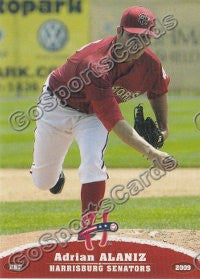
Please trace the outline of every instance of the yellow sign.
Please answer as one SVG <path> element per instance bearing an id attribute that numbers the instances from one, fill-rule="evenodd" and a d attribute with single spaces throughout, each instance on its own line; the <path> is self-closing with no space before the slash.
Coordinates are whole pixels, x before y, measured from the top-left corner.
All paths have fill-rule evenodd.
<path id="1" fill-rule="evenodd" d="M 66 59 L 77 49 L 89 42 L 89 10 L 90 0 L 12 0 L 0 0 L 0 91 L 1 95 L 28 95 L 33 91 L 40 91 L 45 80 L 50 72 L 65 62 Z"/>

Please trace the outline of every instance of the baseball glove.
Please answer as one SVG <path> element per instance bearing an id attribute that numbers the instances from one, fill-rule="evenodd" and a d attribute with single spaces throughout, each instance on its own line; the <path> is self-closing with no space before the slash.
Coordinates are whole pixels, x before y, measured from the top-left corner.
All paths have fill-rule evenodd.
<path id="1" fill-rule="evenodd" d="M 140 136 L 141 136 L 150 144 L 155 148 L 157 148 L 157 149 L 162 147 L 164 143 L 164 138 L 161 132 L 158 127 L 157 123 L 150 117 L 147 117 L 145 120 L 144 117 L 143 109 L 142 105 L 139 104 L 134 110 L 134 128 Z"/>

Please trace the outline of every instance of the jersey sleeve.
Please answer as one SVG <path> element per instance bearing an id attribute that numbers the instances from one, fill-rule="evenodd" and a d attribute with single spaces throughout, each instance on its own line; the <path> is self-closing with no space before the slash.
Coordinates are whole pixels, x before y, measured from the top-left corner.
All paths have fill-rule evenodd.
<path id="1" fill-rule="evenodd" d="M 124 119 L 121 112 L 118 104 L 114 96 L 111 85 L 102 78 L 97 79 L 99 80 L 93 80 L 89 87 L 87 89 L 87 96 L 92 105 L 93 109 L 94 112 L 108 131 L 109 132 L 110 132 L 117 122 Z"/>
<path id="2" fill-rule="evenodd" d="M 160 62 L 154 71 L 154 81 L 152 86 L 150 90 L 147 91 L 147 95 L 148 99 L 153 99 L 165 94 L 166 93 L 168 92 L 168 87 L 170 80 L 170 78 L 166 73 L 164 69 L 161 64 Z"/>

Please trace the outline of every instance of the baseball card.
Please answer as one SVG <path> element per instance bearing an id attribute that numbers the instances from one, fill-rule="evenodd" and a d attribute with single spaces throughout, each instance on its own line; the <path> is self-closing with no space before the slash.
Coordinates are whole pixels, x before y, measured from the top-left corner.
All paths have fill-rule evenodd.
<path id="1" fill-rule="evenodd" d="M 200 32 L 198 26 L 200 2 L 196 0 L 187 1 L 125 0 L 0 0 L 0 105 L 1 111 L 0 164 L 0 278 L 88 278 L 193 279 L 200 278 L 200 92 L 199 75 L 200 57 L 199 44 Z"/>

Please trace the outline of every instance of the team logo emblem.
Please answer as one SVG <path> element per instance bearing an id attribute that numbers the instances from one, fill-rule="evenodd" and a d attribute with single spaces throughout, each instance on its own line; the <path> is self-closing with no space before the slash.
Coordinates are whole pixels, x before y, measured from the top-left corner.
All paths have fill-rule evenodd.
<path id="1" fill-rule="evenodd" d="M 115 222 L 108 222 L 108 214 L 109 214 L 107 210 L 104 210 L 104 211 L 102 215 L 103 222 L 99 223 L 91 223 L 88 218 L 88 222 L 87 226 L 80 231 L 78 235 L 78 239 L 79 241 L 83 241 L 85 242 L 85 246 L 87 250 L 94 250 L 94 245 L 93 247 L 92 239 L 96 234 L 98 232 L 102 232 L 102 238 L 98 245 L 101 247 L 105 247 L 107 243 L 107 233 L 110 232 L 116 232 L 118 229 L 118 224 Z M 97 211 L 95 214 L 95 212 L 91 214 L 93 214 L 93 219 L 97 213 Z M 85 220 L 86 222 L 87 220 L 87 219 Z"/>
<path id="2" fill-rule="evenodd" d="M 49 51 L 58 51 L 65 46 L 66 43 L 68 39 L 68 32 L 66 27 L 62 22 L 55 20 L 48 20 L 41 26 L 38 32 L 38 41 L 42 47 Z"/>
<path id="3" fill-rule="evenodd" d="M 140 14 L 138 18 L 138 21 L 140 25 L 145 25 L 146 26 L 150 20 L 150 18 L 145 14 Z"/>

